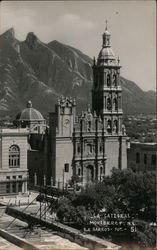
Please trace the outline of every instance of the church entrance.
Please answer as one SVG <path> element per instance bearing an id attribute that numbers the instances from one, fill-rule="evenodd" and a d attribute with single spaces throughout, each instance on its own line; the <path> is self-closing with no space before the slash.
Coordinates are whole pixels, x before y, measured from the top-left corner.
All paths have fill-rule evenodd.
<path id="1" fill-rule="evenodd" d="M 86 177 L 87 178 L 87 182 L 92 182 L 94 179 L 94 169 L 92 165 L 88 165 L 86 168 L 87 173 L 86 171 L 87 174 Z"/>

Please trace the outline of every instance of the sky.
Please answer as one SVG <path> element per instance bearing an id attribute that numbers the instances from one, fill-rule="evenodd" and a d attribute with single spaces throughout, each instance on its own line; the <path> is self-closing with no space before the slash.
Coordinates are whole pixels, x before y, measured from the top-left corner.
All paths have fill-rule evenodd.
<path id="1" fill-rule="evenodd" d="M 102 45 L 102 35 L 105 30 L 105 21 L 108 20 L 108 29 L 111 34 L 111 45 L 114 52 L 117 57 L 119 56 L 122 67 L 121 71 L 121 75 L 126 78 L 133 81 L 141 88 L 146 91 L 156 89 L 156 0 L 142 1 L 143 0 L 135 1 L 131 0 L 127 1 L 122 1 L 118 0 L 114 1 L 94 1 L 2 1 L 0 7 L 0 33 L 4 32 L 8 29 L 12 27 L 15 29 L 15 34 L 16 38 L 22 41 L 25 39 L 28 32 L 34 32 L 42 42 L 48 43 L 53 40 L 57 40 L 65 44 L 70 45 L 80 50 L 91 57 L 97 57 Z"/>

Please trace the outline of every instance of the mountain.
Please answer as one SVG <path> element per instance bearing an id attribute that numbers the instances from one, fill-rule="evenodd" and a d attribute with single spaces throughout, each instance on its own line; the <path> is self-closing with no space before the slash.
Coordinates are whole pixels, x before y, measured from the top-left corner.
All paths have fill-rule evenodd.
<path id="1" fill-rule="evenodd" d="M 78 111 L 85 109 L 88 102 L 91 102 L 92 74 L 92 59 L 77 49 L 67 45 L 65 45 L 57 41 L 53 41 L 47 44 L 41 42 L 33 32 L 28 33 L 25 41 L 18 41 L 15 37 L 14 30 L 11 28 L 0 36 L 0 109 L 1 115 L 14 115 L 26 106 L 27 100 L 32 100 L 33 106 L 39 110 L 45 115 L 53 110 L 57 99 L 61 95 L 76 97 Z M 150 113 L 155 112 L 155 92 L 151 91 L 145 92 L 140 89 L 135 83 L 121 77 L 121 81 L 123 90 L 123 108 L 125 113 Z"/>

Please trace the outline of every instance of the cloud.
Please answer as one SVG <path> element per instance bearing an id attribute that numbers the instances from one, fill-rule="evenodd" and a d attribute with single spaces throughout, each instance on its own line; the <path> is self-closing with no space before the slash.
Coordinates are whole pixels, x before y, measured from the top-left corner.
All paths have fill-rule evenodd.
<path id="1" fill-rule="evenodd" d="M 66 14 L 62 16 L 58 22 L 59 27 L 60 26 L 63 26 L 69 29 L 69 28 L 73 28 L 75 33 L 75 30 L 79 29 L 88 31 L 93 30 L 94 27 L 95 29 L 95 25 L 92 21 L 88 20 L 85 20 L 83 19 L 79 16 L 75 14 Z"/>

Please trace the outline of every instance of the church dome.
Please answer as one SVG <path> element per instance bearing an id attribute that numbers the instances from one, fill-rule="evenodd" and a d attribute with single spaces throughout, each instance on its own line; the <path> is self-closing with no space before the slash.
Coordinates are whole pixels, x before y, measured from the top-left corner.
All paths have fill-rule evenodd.
<path id="1" fill-rule="evenodd" d="M 101 59 L 105 59 L 103 60 L 107 59 L 111 59 L 111 60 L 115 59 L 115 55 L 113 51 L 110 47 L 106 47 L 102 48 L 99 54 L 98 58 Z"/>
<path id="2" fill-rule="evenodd" d="M 16 117 L 16 120 L 23 121 L 44 121 L 44 119 L 41 113 L 37 110 L 32 107 L 32 102 L 30 101 L 27 102 L 27 107 L 20 112 Z"/>

